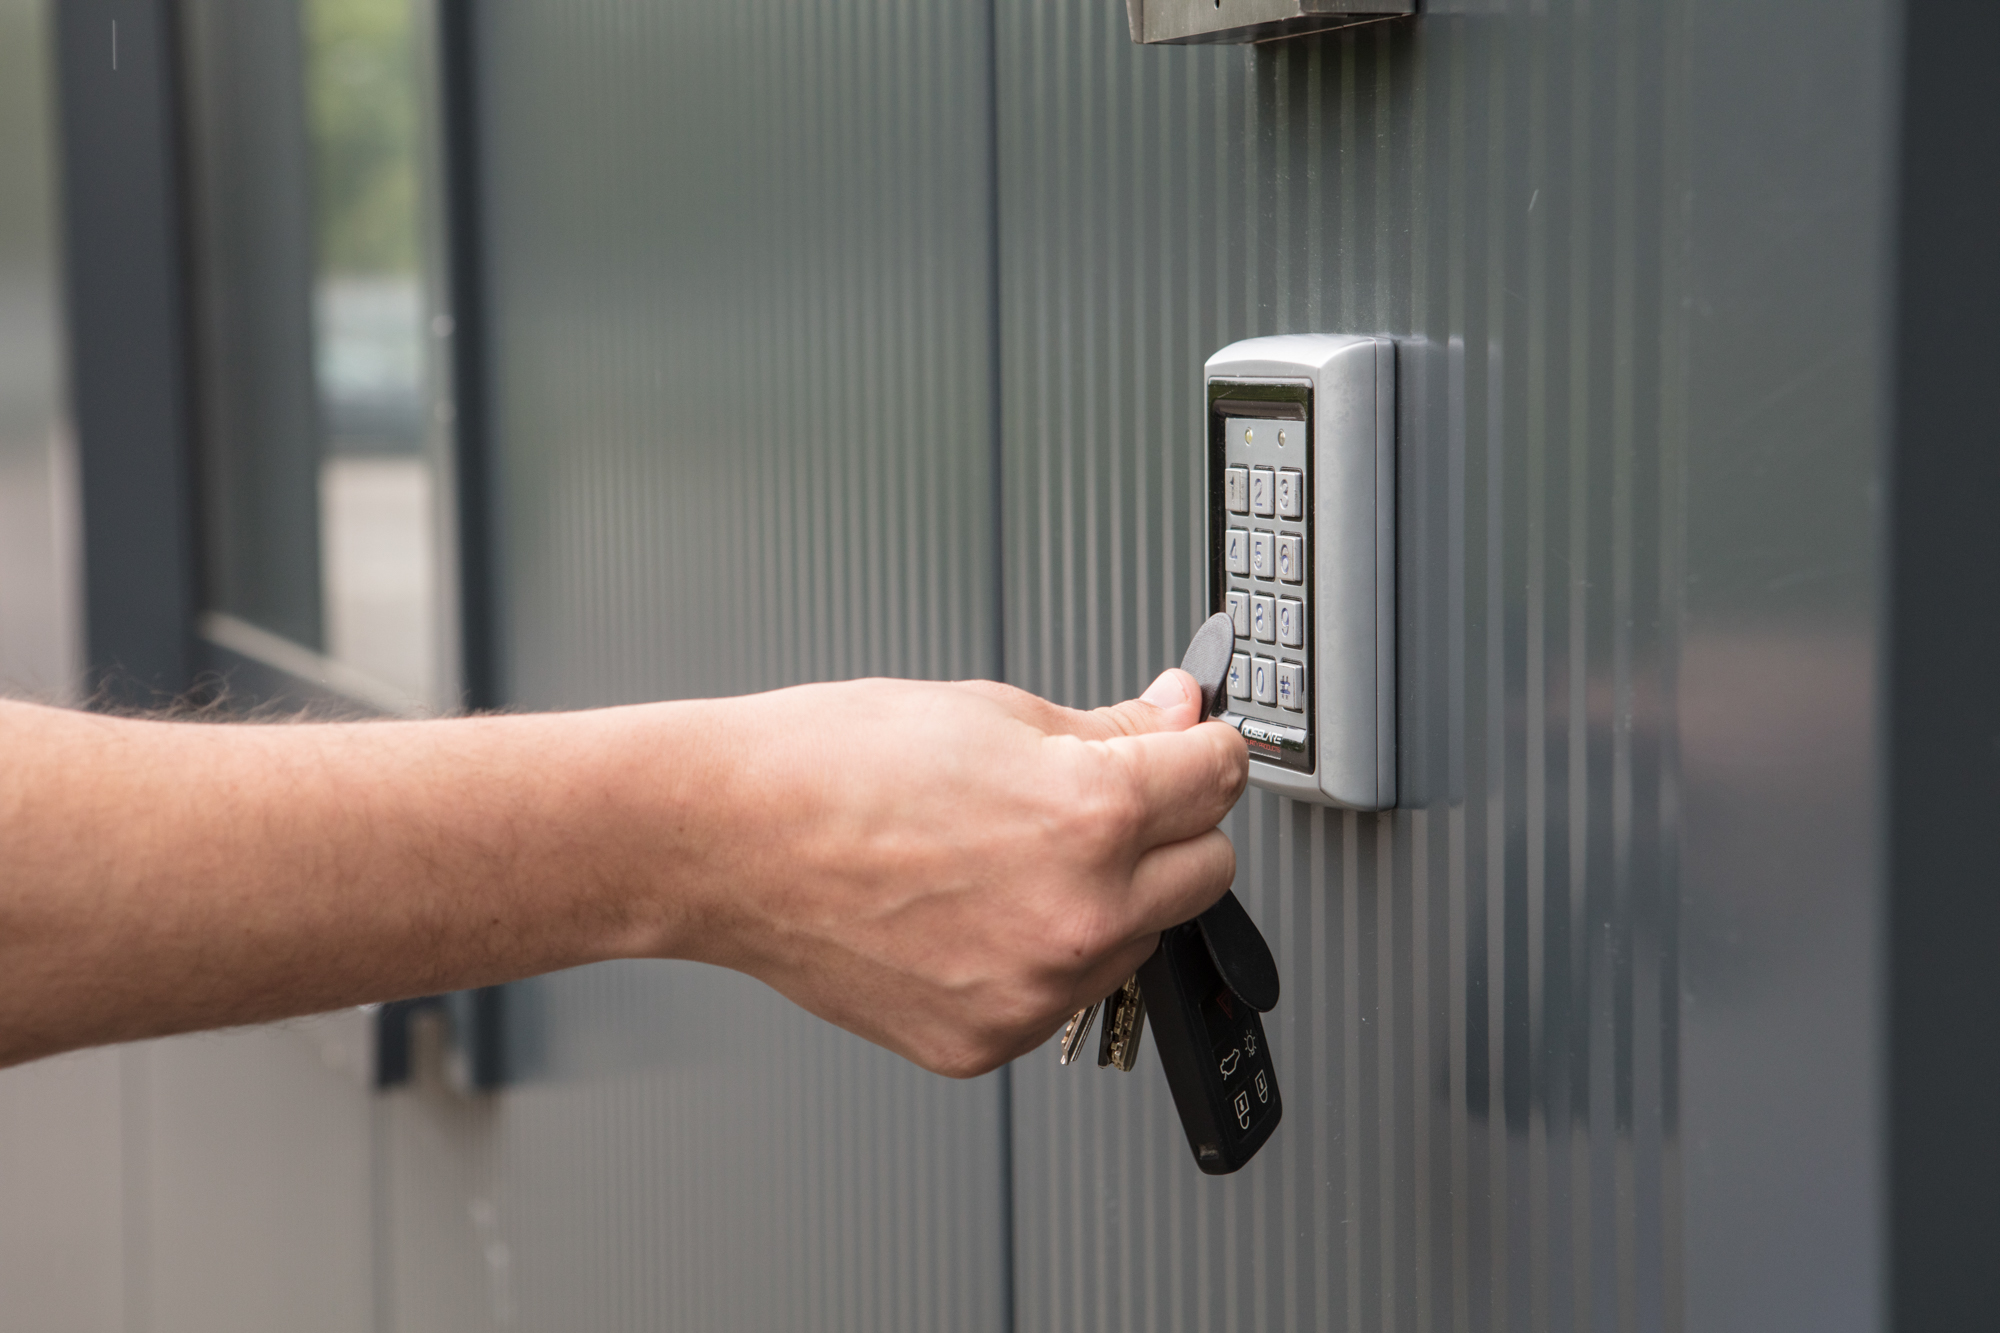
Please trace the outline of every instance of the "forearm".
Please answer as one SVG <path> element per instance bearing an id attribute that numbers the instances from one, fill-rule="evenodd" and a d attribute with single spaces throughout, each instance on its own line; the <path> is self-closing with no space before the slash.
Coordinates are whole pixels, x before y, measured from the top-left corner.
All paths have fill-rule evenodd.
<path id="1" fill-rule="evenodd" d="M 575 713 L 416 723 L 215 726 L 124 720 L 0 702 L 0 1065 L 79 1046 L 259 1020 L 509 980 L 617 956 L 687 957 L 753 974 L 814 1012 L 940 1072 L 975 1075 L 1043 1040 L 1066 1012 L 1115 988 L 1150 952 L 1162 927 L 1192 918 L 1228 886 L 1234 855 L 1214 826 L 1243 787 L 1244 742 L 1223 724 L 1195 726 L 1201 698 L 1179 672 L 1161 677 L 1147 699 L 1081 714 L 1000 686 L 871 680 L 799 687 L 743 700 L 694 701 Z"/>
<path id="2" fill-rule="evenodd" d="M 6 761 L 0 772 L 0 1065 L 79 1045 L 278 1017 L 497 981 L 621 955 L 672 953 L 700 908 L 675 875 L 702 866 L 701 847 L 675 856 L 675 831 L 707 834 L 714 816 L 693 806 L 716 791 L 694 704 L 431 723 L 206 726 L 125 720 L 0 702 Z"/>

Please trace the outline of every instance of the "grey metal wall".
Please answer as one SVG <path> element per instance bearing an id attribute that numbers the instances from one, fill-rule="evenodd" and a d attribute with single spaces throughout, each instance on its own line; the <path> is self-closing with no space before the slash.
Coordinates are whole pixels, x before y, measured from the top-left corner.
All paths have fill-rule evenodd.
<path id="1" fill-rule="evenodd" d="M 757 0 L 748 4 L 506 3 L 476 10 L 494 464 L 499 478 L 501 676 L 509 703 L 532 708 L 720 694 L 855 674 L 990 675 L 994 672 L 988 22 L 982 9 L 889 1 L 836 6 Z M 633 964 L 559 976 L 508 993 L 518 1081 L 484 1111 L 418 1089 L 393 1098 L 386 1137 L 385 1320 L 392 1327 L 998 1329 L 1006 1318 L 1001 1080 L 942 1081 L 803 1015 L 760 985 L 697 965 Z"/>
<path id="2" fill-rule="evenodd" d="M 1199 366 L 1210 350 L 1244 335 L 1313 330 L 1387 332 L 1401 338 L 1401 810 L 1343 815 L 1252 793 L 1232 818 L 1241 894 L 1274 939 L 1287 987 L 1271 1027 L 1288 1119 L 1251 1167 L 1221 1182 L 1195 1177 L 1158 1075 L 1121 1079 L 1024 1060 L 1014 1076 L 1017 1296 L 1024 1329 L 1870 1327 L 1881 1282 L 1875 1214 L 1872 699 L 1877 449 L 1884 341 L 1879 293 L 1888 27 L 1878 5 L 1643 3 L 1430 3 L 1420 19 L 1258 49 L 1135 50 L 1116 5 L 1002 4 L 998 33 L 1007 659 L 1010 679 L 1078 705 L 1127 696 L 1176 655 L 1197 614 Z"/>
<path id="3" fill-rule="evenodd" d="M 801 1014 L 747 979 L 690 966 L 619 964 L 509 989 L 514 1087 L 466 1100 L 433 1078 L 371 1102 L 347 1018 L 82 1055 L 0 1079 L 0 1327 L 187 1328 L 1849 1329 L 1881 1323 L 1878 581 L 1895 8 L 1888 0 L 1436 0 L 1417 20 L 1261 49 L 1133 49 L 1113 0 L 661 6 L 622 0 L 505 0 L 475 10 L 505 688 L 525 708 L 726 692 L 871 671 L 1006 677 L 1076 704 L 1127 695 L 1176 655 L 1198 609 L 1199 362 L 1232 337 L 1298 329 L 1372 329 L 1402 338 L 1402 809 L 1365 818 L 1250 796 L 1231 820 L 1244 896 L 1278 946 L 1287 992 L 1271 1023 L 1289 1119 L 1245 1173 L 1218 1181 L 1194 1173 L 1152 1056 L 1129 1078 L 1028 1057 L 1004 1080 L 938 1081 Z"/>
<path id="4" fill-rule="evenodd" d="M 872 672 L 961 677 L 993 670 L 990 468 L 988 25 L 980 8 L 881 1 L 836 7 L 766 1 L 672 8 L 636 3 L 505 4 L 480 11 L 494 395 L 501 487 L 505 686 L 509 699 L 532 706 L 727 693 Z"/>

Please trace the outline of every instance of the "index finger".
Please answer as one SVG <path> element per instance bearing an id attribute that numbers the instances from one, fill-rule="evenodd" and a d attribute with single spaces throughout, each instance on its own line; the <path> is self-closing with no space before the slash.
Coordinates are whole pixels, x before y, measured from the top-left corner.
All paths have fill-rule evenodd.
<path id="1" fill-rule="evenodd" d="M 1210 721 L 1179 732 L 1149 732 L 1100 742 L 1128 765 L 1139 794 L 1142 812 L 1137 834 L 1141 850 L 1187 839 L 1217 826 L 1239 798 L 1247 781 L 1247 746 L 1240 734 L 1226 723 Z"/>

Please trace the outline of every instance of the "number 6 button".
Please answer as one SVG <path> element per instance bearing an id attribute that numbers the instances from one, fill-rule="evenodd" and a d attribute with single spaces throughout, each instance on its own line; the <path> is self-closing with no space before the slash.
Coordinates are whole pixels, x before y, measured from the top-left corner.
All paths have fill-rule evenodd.
<path id="1" fill-rule="evenodd" d="M 1280 534 L 1277 538 L 1276 562 L 1278 576 L 1283 582 L 1298 583 L 1303 582 L 1303 538 L 1295 534 Z"/>

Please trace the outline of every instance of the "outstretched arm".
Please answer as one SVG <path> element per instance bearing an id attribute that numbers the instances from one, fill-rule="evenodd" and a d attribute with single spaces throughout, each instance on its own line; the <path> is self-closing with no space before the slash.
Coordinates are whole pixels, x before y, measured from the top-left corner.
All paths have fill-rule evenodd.
<path id="1" fill-rule="evenodd" d="M 1087 713 L 1060 708 L 1004 686 L 872 680 L 780 690 L 756 700 L 688 701 L 581 712 L 406 723 L 219 725 L 122 719 L 0 701 L 0 1065 L 93 1044 L 276 1018 L 501 981 L 614 957 L 678 957 L 728 966 L 758 977 L 812 1011 L 941 1073 L 975 1075 L 1035 1046 L 1074 1008 L 1111 990 L 1147 956 L 1160 929 L 1198 914 L 1230 884 L 1234 853 L 1215 826 L 1243 789 L 1244 743 L 1224 724 L 1200 724 L 1192 678 L 1170 671 L 1139 700 Z"/>

